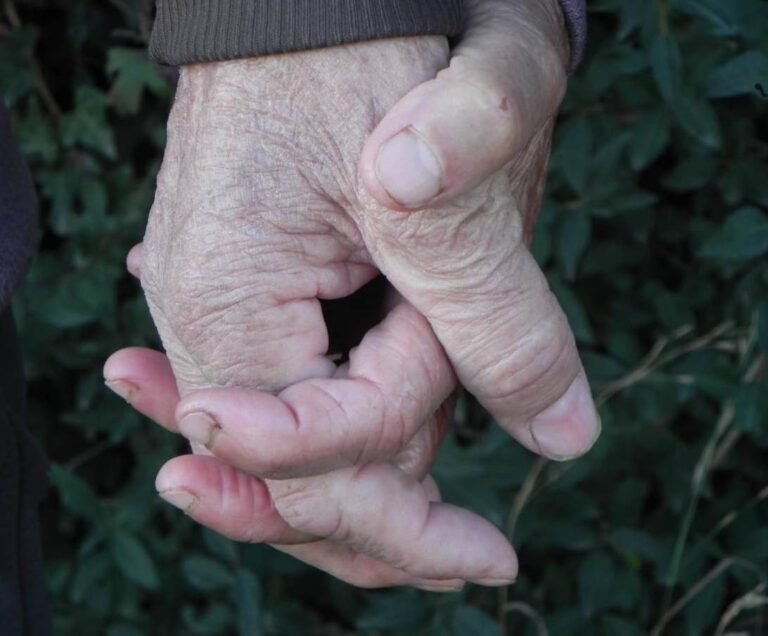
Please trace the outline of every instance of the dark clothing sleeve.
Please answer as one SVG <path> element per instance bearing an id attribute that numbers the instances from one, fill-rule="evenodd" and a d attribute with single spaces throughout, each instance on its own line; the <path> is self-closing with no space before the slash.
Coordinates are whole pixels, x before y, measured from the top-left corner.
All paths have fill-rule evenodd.
<path id="1" fill-rule="evenodd" d="M 31 178 L 14 142 L 7 113 L 0 102 L 0 312 L 8 304 L 11 294 L 21 277 L 33 252 L 35 242 L 36 201 Z"/>
<path id="2" fill-rule="evenodd" d="M 36 203 L 30 176 L 12 139 L 7 114 L 0 102 L 0 633 L 4 636 L 48 636 L 51 632 L 46 599 L 39 540 L 38 505 L 46 490 L 46 464 L 41 450 L 26 428 L 25 388 L 11 311 L 7 306 L 13 289 L 18 283 L 33 250 Z"/>
<path id="3" fill-rule="evenodd" d="M 354 42 L 402 36 L 433 35 L 457 36 L 462 32 L 463 0 L 158 0 L 156 18 L 149 51 L 154 59 L 165 64 L 174 65 L 242 58 L 338 45 Z M 560 0 L 567 23 L 571 42 L 573 66 L 581 58 L 586 38 L 585 0 Z"/>
<path id="4" fill-rule="evenodd" d="M 24 384 L 20 360 L 10 308 L 0 312 L 0 623 L 2 636 L 51 636 L 50 616 L 47 605 L 39 535 L 38 506 L 46 490 L 46 464 L 41 450 L 25 427 Z"/>

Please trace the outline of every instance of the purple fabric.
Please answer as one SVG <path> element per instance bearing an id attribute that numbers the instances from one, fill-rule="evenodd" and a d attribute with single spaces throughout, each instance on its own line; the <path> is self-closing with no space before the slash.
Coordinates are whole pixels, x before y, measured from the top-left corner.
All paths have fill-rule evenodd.
<path id="1" fill-rule="evenodd" d="M 36 202 L 33 192 L 32 181 L 13 140 L 6 111 L 0 102 L 0 311 L 8 303 L 11 294 L 22 275 L 33 250 L 35 239 Z"/>
<path id="2" fill-rule="evenodd" d="M 587 34 L 587 23 L 586 0 L 560 0 L 561 5 L 567 24 L 571 45 L 571 69 L 575 69 L 582 58 L 586 44 Z"/>

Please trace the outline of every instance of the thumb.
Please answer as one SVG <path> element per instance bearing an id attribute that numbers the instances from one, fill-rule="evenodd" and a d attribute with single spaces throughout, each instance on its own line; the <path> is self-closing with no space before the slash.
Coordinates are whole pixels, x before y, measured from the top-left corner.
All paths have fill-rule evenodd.
<path id="1" fill-rule="evenodd" d="M 361 177 L 370 194 L 383 206 L 398 210 L 412 210 L 440 204 L 474 188 L 502 167 L 524 148 L 539 129 L 555 115 L 566 86 L 567 37 L 557 0 L 467 0 L 467 28 L 461 44 L 455 49 L 449 67 L 440 72 L 436 78 L 417 87 L 394 106 L 368 139 L 361 158 Z"/>

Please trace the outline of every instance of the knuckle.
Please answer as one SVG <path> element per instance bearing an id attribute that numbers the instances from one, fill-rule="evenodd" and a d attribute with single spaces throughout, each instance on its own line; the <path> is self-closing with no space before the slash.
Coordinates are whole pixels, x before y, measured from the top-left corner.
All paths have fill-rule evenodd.
<path id="1" fill-rule="evenodd" d="M 516 415 L 525 417 L 534 414 L 562 394 L 578 372 L 578 359 L 572 335 L 564 314 L 558 309 L 552 311 L 543 321 L 535 324 L 505 352 L 498 356 L 498 362 L 483 369 L 477 379 L 479 386 L 493 386 L 490 398 L 493 402 L 513 411 Z"/>
<path id="2" fill-rule="evenodd" d="M 278 482 L 271 482 L 269 488 L 275 508 L 288 525 L 297 530 L 321 537 L 328 537 L 337 532 L 340 522 L 338 511 L 328 500 L 320 495 L 310 479 L 295 479 Z"/>
<path id="3" fill-rule="evenodd" d="M 409 415 L 412 410 L 409 404 L 397 400 L 397 407 L 392 409 L 388 402 L 388 398 L 383 388 L 377 383 L 371 380 L 367 380 L 367 384 L 370 388 L 372 397 L 369 401 L 370 410 L 372 414 L 371 421 L 375 423 L 368 428 L 364 442 L 356 454 L 354 464 L 359 465 L 377 459 L 387 459 L 393 457 L 406 443 Z"/>

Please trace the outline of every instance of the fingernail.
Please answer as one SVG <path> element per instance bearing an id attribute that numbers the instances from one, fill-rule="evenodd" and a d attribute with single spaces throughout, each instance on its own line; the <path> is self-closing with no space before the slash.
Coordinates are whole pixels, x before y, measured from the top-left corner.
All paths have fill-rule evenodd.
<path id="1" fill-rule="evenodd" d="M 560 399 L 531 420 L 531 434 L 544 456 L 557 461 L 565 461 L 583 455 L 593 446 L 599 436 L 601 428 L 600 418 L 595 407 L 586 377 L 582 373 L 578 376 Z"/>
<path id="2" fill-rule="evenodd" d="M 179 432 L 191 442 L 200 444 L 210 449 L 216 434 L 221 428 L 209 414 L 202 412 L 193 412 L 184 415 L 179 424 Z"/>
<path id="3" fill-rule="evenodd" d="M 138 387 L 135 385 L 125 380 L 117 379 L 113 380 L 105 380 L 105 386 L 111 390 L 131 405 L 133 398 L 138 391 Z"/>
<path id="4" fill-rule="evenodd" d="M 491 587 L 502 587 L 514 584 L 517 580 L 513 578 L 484 578 L 474 580 L 473 582 L 479 585 Z"/>
<path id="5" fill-rule="evenodd" d="M 383 145 L 378 154 L 376 169 L 378 180 L 390 197 L 405 207 L 414 208 L 424 205 L 437 196 L 442 188 L 442 168 L 435 154 L 423 138 L 410 129 L 401 132 Z"/>
<path id="6" fill-rule="evenodd" d="M 197 501 L 197 497 L 187 490 L 183 489 L 170 489 L 158 493 L 160 497 L 168 503 L 185 512 L 187 514 Z"/>
<path id="7" fill-rule="evenodd" d="M 445 585 L 438 583 L 428 583 L 416 585 L 416 588 L 423 591 L 439 593 L 452 593 L 459 592 L 463 589 L 465 584 L 463 582 L 460 584 L 453 584 Z"/>

